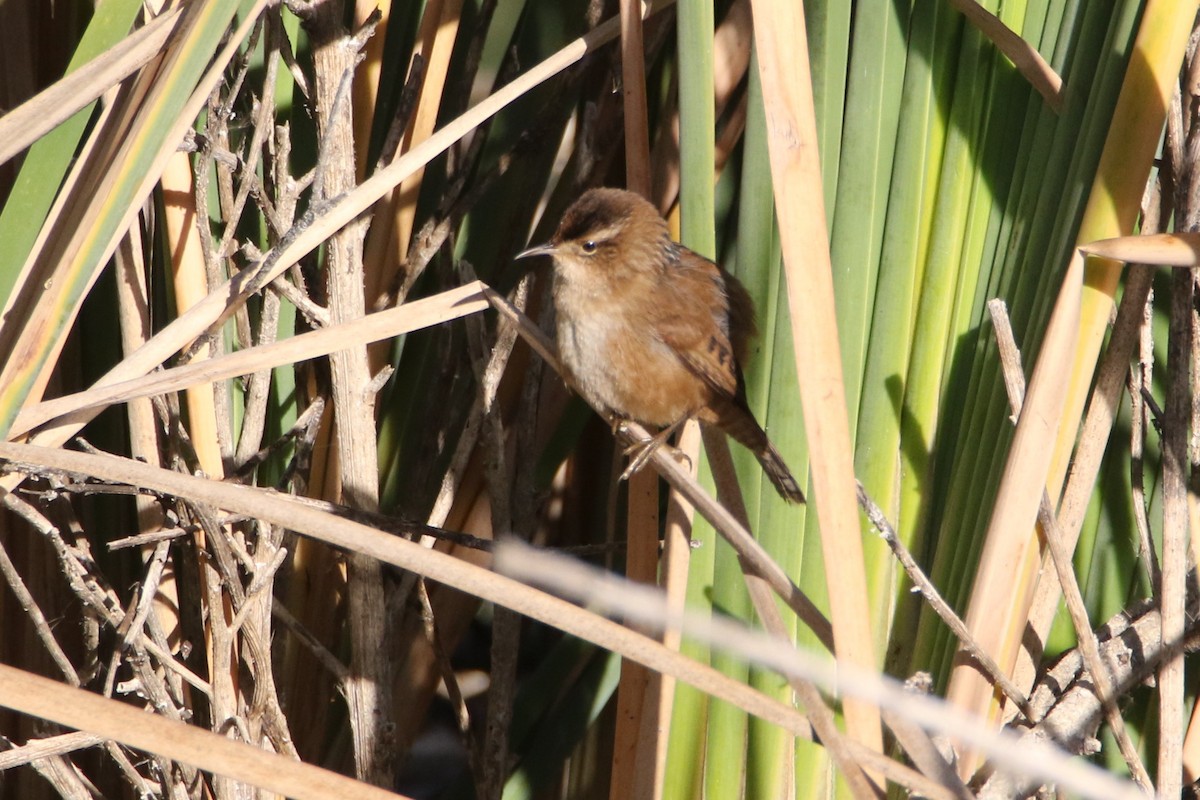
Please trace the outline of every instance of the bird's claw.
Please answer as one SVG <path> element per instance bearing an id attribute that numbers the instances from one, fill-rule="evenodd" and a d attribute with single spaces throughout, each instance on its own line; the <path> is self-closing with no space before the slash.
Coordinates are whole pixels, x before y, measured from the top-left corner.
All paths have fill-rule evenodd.
<path id="1" fill-rule="evenodd" d="M 621 480 L 627 480 L 647 463 L 653 453 L 663 442 L 656 437 L 633 444 L 624 451 L 625 456 L 633 456 L 625 470 L 620 477 Z"/>
<path id="2" fill-rule="evenodd" d="M 674 431 L 676 426 L 672 426 L 651 437 L 634 443 L 624 450 L 624 456 L 632 456 L 630 463 L 620 477 L 621 480 L 627 480 L 644 466 L 658 448 L 666 444 L 670 436 Z M 671 454 L 678 459 L 687 464 L 688 469 L 691 469 L 692 463 L 690 457 L 678 449 L 671 446 Z"/>

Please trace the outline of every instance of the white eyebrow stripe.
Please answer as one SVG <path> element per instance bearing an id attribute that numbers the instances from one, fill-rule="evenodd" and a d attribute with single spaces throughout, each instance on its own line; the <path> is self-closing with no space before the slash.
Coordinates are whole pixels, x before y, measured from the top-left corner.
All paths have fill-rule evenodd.
<path id="1" fill-rule="evenodd" d="M 623 219 L 621 222 L 615 223 L 594 231 L 585 232 L 579 239 L 605 241 L 614 238 L 624 227 Z"/>

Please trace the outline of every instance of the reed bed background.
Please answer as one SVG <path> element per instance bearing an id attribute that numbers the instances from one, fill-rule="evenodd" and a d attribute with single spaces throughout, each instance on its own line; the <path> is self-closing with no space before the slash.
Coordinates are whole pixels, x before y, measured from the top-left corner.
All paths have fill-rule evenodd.
<path id="1" fill-rule="evenodd" d="M 1185 670 L 1194 633 L 1200 406 L 1196 401 L 1197 70 L 1194 2 L 953 2 L 432 0 L 35 3 L 0 4 L 0 431 L 0 576 L 0 795 L 14 797 L 820 798 L 1026 796 L 1047 784 L 1066 797 L 1178 797 L 1200 774 L 1195 678 Z M 748 453 L 692 425 L 627 483 L 616 480 L 637 425 L 614 431 L 563 386 L 554 360 L 548 272 L 511 262 L 525 244 L 546 240 L 569 202 L 591 185 L 627 186 L 655 202 L 684 243 L 736 273 L 756 300 L 760 336 L 745 372 L 749 403 L 808 490 L 809 506 L 785 506 Z"/>

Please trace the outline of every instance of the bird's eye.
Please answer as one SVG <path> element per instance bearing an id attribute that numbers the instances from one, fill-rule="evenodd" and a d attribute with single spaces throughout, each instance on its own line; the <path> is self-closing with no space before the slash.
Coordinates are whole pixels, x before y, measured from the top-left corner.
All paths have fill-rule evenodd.
<path id="1" fill-rule="evenodd" d="M 582 244 L 582 249 L 585 253 L 590 254 L 596 251 L 598 246 L 596 241 L 592 240 L 585 240 Z"/>

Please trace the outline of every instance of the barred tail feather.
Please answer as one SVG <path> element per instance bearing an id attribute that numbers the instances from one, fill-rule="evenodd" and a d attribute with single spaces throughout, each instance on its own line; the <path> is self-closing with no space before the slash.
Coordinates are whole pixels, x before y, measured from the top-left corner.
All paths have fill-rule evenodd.
<path id="1" fill-rule="evenodd" d="M 767 440 L 766 448 L 755 453 L 766 474 L 781 496 L 789 502 L 802 504 L 806 502 L 804 494 L 794 477 L 773 445 Z"/>
<path id="2" fill-rule="evenodd" d="M 723 429 L 727 434 L 754 453 L 771 482 L 782 497 L 791 503 L 806 503 L 803 491 L 780 455 L 742 400 L 733 398 L 723 398 L 710 404 L 706 417 Z"/>

